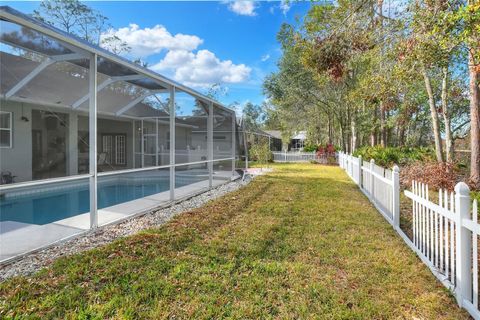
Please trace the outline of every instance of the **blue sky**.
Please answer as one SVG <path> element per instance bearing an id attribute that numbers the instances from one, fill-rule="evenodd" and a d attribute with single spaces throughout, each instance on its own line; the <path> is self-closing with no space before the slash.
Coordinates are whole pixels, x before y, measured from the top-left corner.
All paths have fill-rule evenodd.
<path id="1" fill-rule="evenodd" d="M 259 104 L 263 102 L 262 85 L 263 78 L 276 69 L 276 63 L 281 53 L 275 36 L 283 22 L 294 23 L 296 17 L 303 16 L 310 6 L 310 2 L 295 2 L 283 3 L 278 1 L 258 2 L 248 1 L 216 2 L 212 1 L 148 2 L 136 2 L 126 1 L 118 2 L 92 1 L 86 3 L 107 16 L 113 28 L 111 32 L 126 41 L 133 48 L 129 58 L 141 57 L 154 70 L 203 92 L 213 83 L 219 83 L 227 89 L 227 93 L 218 99 L 227 105 L 235 101 L 242 103 L 249 101 Z M 25 13 L 30 13 L 38 7 L 38 2 L 17 2 L 3 1 L 1 2 Z"/>

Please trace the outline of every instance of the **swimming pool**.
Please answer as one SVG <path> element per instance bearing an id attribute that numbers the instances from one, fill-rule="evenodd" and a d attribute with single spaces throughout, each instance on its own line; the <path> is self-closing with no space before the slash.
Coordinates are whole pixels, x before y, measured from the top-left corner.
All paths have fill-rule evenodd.
<path id="1" fill-rule="evenodd" d="M 50 223 L 77 215 L 89 212 L 89 184 L 87 179 L 80 181 L 64 183 L 49 187 L 48 186 L 33 188 L 25 191 L 3 195 L 0 199 L 0 221 L 13 221 L 41 225 Z M 167 174 L 151 175 L 98 178 L 98 209 L 104 208 L 170 190 L 169 178 Z M 204 180 L 206 175 L 193 174 L 176 179 L 176 188 Z"/>

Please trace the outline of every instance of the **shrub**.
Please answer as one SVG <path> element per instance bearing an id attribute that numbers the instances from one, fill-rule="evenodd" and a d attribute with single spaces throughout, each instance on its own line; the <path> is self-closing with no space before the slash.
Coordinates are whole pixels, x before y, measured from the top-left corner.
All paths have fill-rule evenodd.
<path id="1" fill-rule="evenodd" d="M 304 152 L 313 152 L 317 151 L 318 146 L 314 144 L 306 144 L 303 149 Z"/>
<path id="2" fill-rule="evenodd" d="M 367 161 L 374 159 L 376 164 L 385 167 L 391 167 L 395 164 L 403 166 L 418 161 L 425 162 L 429 162 L 435 159 L 434 149 L 422 147 L 387 147 L 375 146 L 373 147 L 367 146 L 357 149 L 353 155 L 357 157 L 361 155 L 364 160 Z"/>
<path id="3" fill-rule="evenodd" d="M 480 206 L 480 191 L 476 191 L 478 192 L 472 192 L 471 195 L 472 199 L 476 199 L 478 202 Z"/>
<path id="4" fill-rule="evenodd" d="M 251 146 L 249 151 L 249 155 L 251 160 L 256 161 L 260 164 L 265 164 L 273 160 L 273 155 L 271 151 L 270 150 L 268 143 L 256 143 Z"/>
<path id="5" fill-rule="evenodd" d="M 327 145 L 319 145 L 319 146 L 316 153 L 317 161 L 324 164 L 336 164 L 336 149 L 334 145 L 330 144 L 325 144 Z"/>
<path id="6" fill-rule="evenodd" d="M 316 152 L 317 156 L 330 156 L 335 155 L 336 149 L 334 145 L 332 144 L 327 144 L 325 145 L 319 145 Z"/>
<path id="7" fill-rule="evenodd" d="M 440 164 L 436 162 L 415 162 L 403 167 L 400 172 L 400 181 L 403 187 L 410 188 L 413 181 L 421 182 L 427 184 L 431 190 L 446 189 L 452 192 L 457 182 L 457 174 L 453 164 Z"/>

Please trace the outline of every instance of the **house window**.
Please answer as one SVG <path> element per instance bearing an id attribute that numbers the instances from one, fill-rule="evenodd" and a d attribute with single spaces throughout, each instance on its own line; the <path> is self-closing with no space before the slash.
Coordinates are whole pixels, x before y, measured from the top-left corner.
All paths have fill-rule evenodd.
<path id="1" fill-rule="evenodd" d="M 0 148 L 12 148 L 12 114 L 13 113 L 9 112 L 0 111 Z"/>
<path id="2" fill-rule="evenodd" d="M 126 136 L 124 135 L 116 135 L 115 138 L 115 149 L 116 151 L 115 156 L 115 160 L 116 164 L 121 165 L 125 165 L 126 163 Z"/>
<path id="3" fill-rule="evenodd" d="M 101 164 L 113 165 L 124 166 L 126 165 L 126 134 L 102 134 L 102 140 L 100 161 L 106 162 Z"/>
<path id="4" fill-rule="evenodd" d="M 103 135 L 102 140 L 102 152 L 106 154 L 105 155 L 104 157 L 107 162 L 108 163 L 112 164 L 113 148 L 112 139 L 113 141 L 113 135 Z"/>

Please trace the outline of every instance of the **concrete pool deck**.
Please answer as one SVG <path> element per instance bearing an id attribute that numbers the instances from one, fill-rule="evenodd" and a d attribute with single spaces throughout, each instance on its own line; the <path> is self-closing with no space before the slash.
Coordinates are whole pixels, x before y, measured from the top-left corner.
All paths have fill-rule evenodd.
<path id="1" fill-rule="evenodd" d="M 32 224 L 13 221 L 2 221 L 0 224 L 0 263 L 4 263 L 19 256 L 77 236 L 90 230 L 90 215 L 88 212 L 83 214 L 78 215 L 43 225 Z M 170 191 L 166 191 L 101 209 L 98 210 L 98 225 L 103 226 L 124 220 L 131 217 L 150 211 L 157 208 L 171 204 L 170 198 Z M 202 181 L 183 186 L 175 189 L 175 202 L 208 190 L 209 188 L 209 180 Z M 216 176 L 220 179 L 213 179 L 213 188 L 230 181 L 231 171 L 227 172 L 217 172 Z"/>

